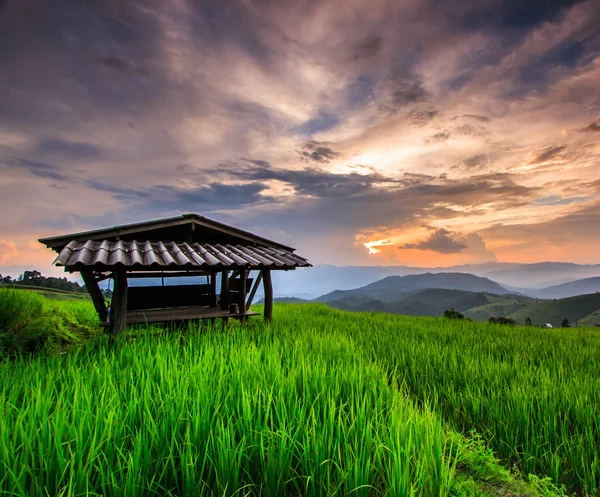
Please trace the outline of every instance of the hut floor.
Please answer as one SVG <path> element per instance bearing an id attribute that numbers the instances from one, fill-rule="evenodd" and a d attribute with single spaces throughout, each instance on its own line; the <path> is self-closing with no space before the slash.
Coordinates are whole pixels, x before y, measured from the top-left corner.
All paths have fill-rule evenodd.
<path id="1" fill-rule="evenodd" d="M 180 308 L 158 309 L 139 311 L 127 311 L 127 324 L 131 324 L 193 320 L 223 318 L 241 318 L 245 316 L 251 316 L 260 315 L 259 313 L 248 311 L 245 314 L 241 313 L 231 313 L 227 310 L 223 310 L 219 308 L 193 307 L 184 307 Z M 111 326 L 111 323 L 103 322 L 100 326 Z"/>

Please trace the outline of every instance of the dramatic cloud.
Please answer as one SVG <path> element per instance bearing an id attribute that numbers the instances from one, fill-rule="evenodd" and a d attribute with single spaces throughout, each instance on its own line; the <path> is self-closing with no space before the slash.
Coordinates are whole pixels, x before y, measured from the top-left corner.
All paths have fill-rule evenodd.
<path id="1" fill-rule="evenodd" d="M 7 0 L 1 3 L 0 28 L 0 208 L 3 212 L 0 272 L 23 263 L 50 264 L 53 254 L 38 248 L 37 237 L 194 211 L 287 242 L 316 263 L 446 265 L 468 262 L 571 259 L 578 262 L 598 262 L 600 185 L 599 100 L 600 60 L 600 3 L 593 0 L 570 2 L 428 2 L 314 0 L 273 2 L 232 0 L 225 6 L 207 1 L 136 2 Z"/>
<path id="2" fill-rule="evenodd" d="M 304 144 L 303 149 L 300 153 L 303 158 L 309 161 L 324 163 L 327 163 L 334 159 L 338 158 L 341 155 L 330 148 L 327 143 L 314 141 L 309 141 Z"/>
<path id="3" fill-rule="evenodd" d="M 600 132 L 600 121 L 596 121 L 598 122 L 593 122 L 586 126 L 580 129 L 579 130 L 579 131 L 584 132 Z"/>
<path id="4" fill-rule="evenodd" d="M 548 147 L 543 150 L 538 152 L 535 158 L 530 161 L 531 164 L 537 164 L 545 162 L 552 159 L 556 157 L 563 151 L 567 148 L 565 144 L 560 146 L 556 146 Z"/>
<path id="5" fill-rule="evenodd" d="M 415 243 L 408 243 L 401 246 L 400 249 L 408 249 L 429 250 L 443 254 L 450 254 L 457 253 L 467 248 L 468 245 L 457 240 L 452 237 L 450 232 L 444 229 L 439 229 L 432 233 L 430 237 L 425 240 Z"/>

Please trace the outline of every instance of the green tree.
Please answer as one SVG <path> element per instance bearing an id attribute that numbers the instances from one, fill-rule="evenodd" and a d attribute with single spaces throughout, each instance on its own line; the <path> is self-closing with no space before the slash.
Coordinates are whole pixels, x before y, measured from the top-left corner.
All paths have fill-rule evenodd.
<path id="1" fill-rule="evenodd" d="M 570 326 L 569 322 L 567 318 L 566 318 L 562 321 L 561 326 L 563 328 L 569 328 Z"/>
<path id="2" fill-rule="evenodd" d="M 530 318 L 528 316 L 525 321 L 525 323 L 527 326 L 531 326 L 532 324 L 532 322 Z"/>
<path id="3" fill-rule="evenodd" d="M 445 310 L 444 313 L 444 317 L 451 319 L 464 319 L 464 315 L 461 313 L 457 311 L 453 308 L 450 310 Z"/>

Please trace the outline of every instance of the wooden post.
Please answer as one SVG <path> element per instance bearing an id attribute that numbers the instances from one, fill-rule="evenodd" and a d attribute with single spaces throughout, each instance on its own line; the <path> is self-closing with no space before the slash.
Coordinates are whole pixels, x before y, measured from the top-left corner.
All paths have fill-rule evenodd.
<path id="1" fill-rule="evenodd" d="M 127 275 L 125 269 L 119 269 L 114 274 L 114 289 L 111 310 L 111 320 L 113 324 L 113 334 L 117 335 L 124 331 L 125 331 L 127 323 Z"/>
<path id="2" fill-rule="evenodd" d="M 106 322 L 108 319 L 108 313 L 104 297 L 96 279 L 92 272 L 82 271 L 81 276 L 90 295 L 99 318 L 101 322 Z"/>
<path id="3" fill-rule="evenodd" d="M 252 303 L 258 287 L 262 279 L 262 271 L 261 271 L 255 281 L 247 301 L 246 304 L 246 309 L 249 309 Z"/>
<path id="4" fill-rule="evenodd" d="M 217 289 L 216 278 L 216 273 L 212 272 L 210 275 L 211 297 L 211 302 L 210 307 L 217 307 L 217 292 L 216 287 Z"/>
<path id="5" fill-rule="evenodd" d="M 268 322 L 272 321 L 273 295 L 273 289 L 270 270 L 268 269 L 263 269 L 262 272 L 263 277 L 264 299 L 264 320 Z"/>
<path id="6" fill-rule="evenodd" d="M 239 311 L 242 316 L 245 316 L 246 312 L 246 305 L 247 283 L 247 276 L 248 272 L 244 269 L 240 271 L 240 281 L 239 304 Z"/>
<path id="7" fill-rule="evenodd" d="M 229 271 L 225 270 L 221 274 L 221 284 L 220 301 L 220 305 L 221 309 L 227 310 L 230 302 L 229 283 Z"/>

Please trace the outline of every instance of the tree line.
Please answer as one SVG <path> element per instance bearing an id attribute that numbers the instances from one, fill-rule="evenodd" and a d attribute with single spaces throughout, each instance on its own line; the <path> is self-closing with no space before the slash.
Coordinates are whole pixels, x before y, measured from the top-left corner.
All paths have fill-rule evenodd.
<path id="1" fill-rule="evenodd" d="M 86 293 L 87 291 L 85 287 L 80 285 L 76 282 L 69 281 L 66 277 L 59 278 L 55 277 L 46 277 L 36 270 L 29 271 L 25 271 L 15 279 L 10 276 L 2 276 L 0 273 L 0 284 L 13 284 L 31 286 L 67 291 L 79 293 Z"/>

